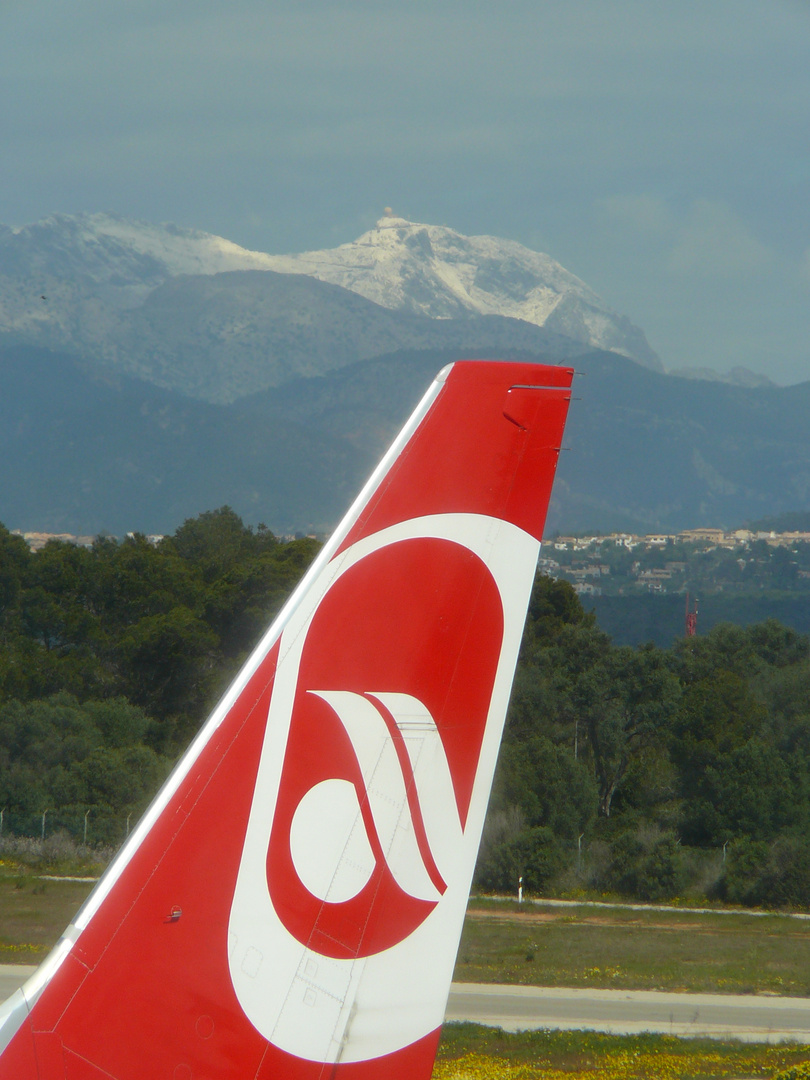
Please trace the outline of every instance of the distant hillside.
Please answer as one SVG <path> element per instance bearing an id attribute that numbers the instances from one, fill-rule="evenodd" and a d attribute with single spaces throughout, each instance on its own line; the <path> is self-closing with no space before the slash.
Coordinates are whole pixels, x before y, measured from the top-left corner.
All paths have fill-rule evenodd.
<path id="1" fill-rule="evenodd" d="M 321 530 L 331 526 L 356 492 L 357 483 L 366 465 L 349 442 L 280 418 L 269 427 L 263 418 L 196 401 L 138 380 L 92 371 L 68 356 L 20 347 L 0 351 L 0 520 L 10 528 L 83 533 L 167 532 L 200 511 L 231 503 L 250 523 L 266 522 L 279 532 Z"/>
<path id="2" fill-rule="evenodd" d="M 387 309 L 348 290 L 304 276 L 251 270 L 176 277 L 155 286 L 138 306 L 105 313 L 93 301 L 80 320 L 64 312 L 65 333 L 45 318 L 48 310 L 59 306 L 53 293 L 40 303 L 43 312 L 41 322 L 21 333 L 6 335 L 6 342 L 35 344 L 88 358 L 99 368 L 135 377 L 200 400 L 226 403 L 297 377 L 318 375 L 363 359 L 403 349 L 486 349 L 498 355 L 521 348 L 559 360 L 577 355 L 583 348 L 568 338 L 529 323 L 494 315 L 442 320 Z"/>
<path id="3" fill-rule="evenodd" d="M 498 355 L 518 349 L 541 353 L 558 361 L 583 351 L 574 341 L 532 324 L 495 315 L 442 320 L 387 309 L 348 290 L 301 275 L 278 274 L 270 271 L 236 271 L 214 275 L 178 277 L 156 288 L 140 307 L 121 315 L 114 351 L 105 355 L 104 363 L 152 382 L 207 401 L 226 403 L 295 378 L 317 376 L 362 360 L 399 350 L 484 349 Z"/>
<path id="4" fill-rule="evenodd" d="M 608 353 L 591 353 L 572 361 L 582 377 L 577 378 L 547 528 L 569 531 L 628 529 L 634 531 L 675 530 L 703 525 L 731 527 L 767 506 L 778 512 L 807 504 L 810 493 L 810 383 L 788 388 L 750 388 L 670 378 Z M 454 353 L 400 353 L 349 366 L 318 379 L 300 380 L 239 402 L 238 409 L 258 412 L 274 420 L 311 418 L 322 430 L 365 450 L 371 466 L 434 373 Z M 532 358 L 514 351 L 509 358 Z"/>
<path id="5" fill-rule="evenodd" d="M 646 532 L 713 525 L 731 529 L 744 520 L 802 510 L 810 506 L 810 381 L 791 387 L 745 387 L 673 378 L 629 364 L 607 353 L 576 358 L 575 367 L 585 374 L 574 385 L 581 402 L 572 404 L 565 442 L 571 449 L 562 455 L 555 490 L 554 517 L 562 531 L 625 528 Z"/>
<path id="6" fill-rule="evenodd" d="M 616 645 L 636 645 L 651 641 L 664 649 L 685 635 L 685 605 L 683 596 L 676 595 L 650 596 L 606 596 L 584 599 L 584 608 L 595 611 L 599 626 L 608 633 Z M 702 637 L 718 624 L 727 622 L 739 625 L 750 625 L 775 619 L 801 633 L 810 633 L 810 605 L 806 594 L 790 595 L 783 593 L 767 592 L 759 596 L 729 596 L 719 592 L 701 597 L 697 633 Z"/>
<path id="7" fill-rule="evenodd" d="M 172 531 L 186 517 L 228 503 L 251 525 L 263 521 L 278 532 L 330 530 L 437 371 L 448 361 L 477 354 L 468 349 L 398 352 L 312 378 L 300 378 L 224 406 L 204 403 L 132 378 L 109 375 L 65 355 L 17 346 L 0 352 L 0 519 L 10 528 L 78 532 Z M 575 360 L 579 372 L 548 522 L 549 531 L 676 530 L 702 525 L 737 526 L 741 521 L 806 509 L 810 490 L 810 383 L 788 388 L 749 388 L 669 378 L 609 353 L 593 353 Z M 504 349 L 503 358 L 529 358 L 528 354 Z"/>
<path id="8" fill-rule="evenodd" d="M 753 531 L 774 532 L 801 532 L 810 531 L 810 511 L 803 512 L 790 512 L 781 514 L 774 517 L 767 517 L 748 522 L 745 527 Z"/>

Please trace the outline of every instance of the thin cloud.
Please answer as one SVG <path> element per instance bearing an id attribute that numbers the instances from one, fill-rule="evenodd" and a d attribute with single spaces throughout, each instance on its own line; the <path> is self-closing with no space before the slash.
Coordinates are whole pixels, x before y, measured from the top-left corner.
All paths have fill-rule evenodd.
<path id="1" fill-rule="evenodd" d="M 700 198 L 692 206 L 668 259 L 668 268 L 674 275 L 696 275 L 708 278 L 741 278 L 759 274 L 768 270 L 773 262 L 773 254 L 752 232 L 738 214 L 724 203 Z"/>
<path id="2" fill-rule="evenodd" d="M 670 238 L 674 233 L 677 227 L 675 215 L 665 199 L 653 194 L 626 194 L 611 196 L 598 201 L 598 206 L 607 222 L 617 230 L 631 237 L 664 240 Z"/>

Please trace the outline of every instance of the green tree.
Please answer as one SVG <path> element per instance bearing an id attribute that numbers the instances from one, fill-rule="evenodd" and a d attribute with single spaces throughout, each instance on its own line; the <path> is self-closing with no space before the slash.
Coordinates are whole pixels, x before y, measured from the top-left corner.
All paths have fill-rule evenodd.
<path id="1" fill-rule="evenodd" d="M 648 828 L 621 834 L 612 846 L 607 884 L 621 894 L 652 902 L 656 902 L 677 896 L 684 882 L 684 873 L 682 853 L 675 837 L 671 832 L 662 833 L 655 829 Z"/>
<path id="2" fill-rule="evenodd" d="M 20 600 L 23 584 L 27 573 L 30 554 L 27 546 L 22 538 L 11 534 L 4 526 L 0 525 L 0 643 L 7 645 L 13 636 L 18 633 L 19 611 Z"/>
<path id="3" fill-rule="evenodd" d="M 667 667 L 665 654 L 649 644 L 636 649 L 624 647 L 614 649 L 577 677 L 572 694 L 573 705 L 586 725 L 599 793 L 599 813 L 609 818 L 614 796 L 625 778 L 633 756 L 653 741 L 664 739 L 680 695 L 679 683 Z"/>
<path id="4" fill-rule="evenodd" d="M 546 826 L 560 839 L 574 840 L 592 824 L 597 812 L 598 794 L 591 771 L 583 761 L 574 759 L 572 748 L 555 745 L 547 736 L 536 735 L 525 741 L 507 743 L 502 749 L 493 801 L 494 808 L 514 806 L 519 807 L 529 827 Z"/>
<path id="5" fill-rule="evenodd" d="M 699 845 L 717 845 L 735 835 L 734 814 L 721 809 L 722 800 L 729 794 L 734 763 L 743 764 L 735 755 L 757 735 L 765 722 L 765 708 L 743 676 L 733 671 L 720 670 L 687 686 L 671 727 L 670 752 L 679 774 L 679 790 L 683 800 L 681 826 L 685 841 Z"/>
<path id="6" fill-rule="evenodd" d="M 7 810 L 5 825 L 15 831 L 30 834 L 40 831 L 42 814 L 48 810 L 50 827 L 65 826 L 76 835 L 83 835 L 84 813 L 92 812 L 97 837 L 110 839 L 120 836 L 125 812 L 140 812 L 167 771 L 170 763 L 142 742 L 151 722 L 143 712 L 122 699 L 81 703 L 69 693 L 61 692 L 46 699 L 28 702 L 9 701 L 0 706 L 0 800 Z M 119 826 L 101 828 L 101 821 L 118 814 Z"/>
<path id="7" fill-rule="evenodd" d="M 214 662 L 216 654 L 217 637 L 204 621 L 187 608 L 176 606 L 167 613 L 145 617 L 126 629 L 119 638 L 123 687 L 128 698 L 160 720 L 199 717 L 204 706 L 209 700 L 218 676 Z"/>

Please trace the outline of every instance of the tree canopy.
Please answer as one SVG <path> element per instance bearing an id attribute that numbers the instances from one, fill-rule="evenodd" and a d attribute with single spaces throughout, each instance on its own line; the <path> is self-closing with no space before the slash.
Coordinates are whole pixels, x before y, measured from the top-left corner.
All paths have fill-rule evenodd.
<path id="1" fill-rule="evenodd" d="M 519 876 L 530 891 L 595 889 L 656 900 L 685 891 L 745 903 L 810 904 L 810 644 L 808 638 L 772 620 L 752 626 L 719 625 L 703 636 L 680 639 L 671 648 L 616 646 L 584 609 L 569 584 L 538 575 L 534 584 L 478 871 L 479 888 L 513 892 Z M 184 523 L 174 535 L 153 543 L 144 536 L 98 539 L 90 549 L 54 541 L 32 554 L 21 539 L 0 526 L 0 804 L 3 829 L 34 836 L 57 827 L 95 841 L 120 842 L 318 551 L 314 539 L 281 540 L 264 528 L 250 529 L 226 506 Z"/>
<path id="2" fill-rule="evenodd" d="M 281 541 L 265 528 L 249 529 L 230 508 L 224 507 L 185 522 L 174 535 L 153 543 L 140 534 L 120 540 L 99 537 L 90 549 L 54 540 L 37 553 L 0 525 L 0 807 L 6 807 L 4 827 L 35 835 L 44 811 L 50 828 L 60 825 L 84 834 L 84 816 L 90 809 L 91 835 L 108 839 L 123 835 L 127 817 L 139 813 L 271 620 L 320 546 L 312 539 Z"/>

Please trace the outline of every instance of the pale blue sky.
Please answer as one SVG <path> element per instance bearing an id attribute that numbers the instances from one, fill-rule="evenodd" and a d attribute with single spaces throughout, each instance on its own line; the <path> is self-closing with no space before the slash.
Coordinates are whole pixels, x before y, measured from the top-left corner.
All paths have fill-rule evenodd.
<path id="1" fill-rule="evenodd" d="M 388 206 L 413 219 L 509 237 L 551 254 L 641 326 L 668 367 L 745 365 L 786 383 L 810 378 L 810 3 L 800 0 L 507 0 L 498 5 L 472 0 L 340 0 L 339 4 L 306 0 L 1 0 L 0 5 L 0 222 L 18 226 L 55 212 L 110 210 L 151 221 L 171 221 L 218 233 L 249 247 L 278 252 L 327 247 L 356 237 Z"/>

